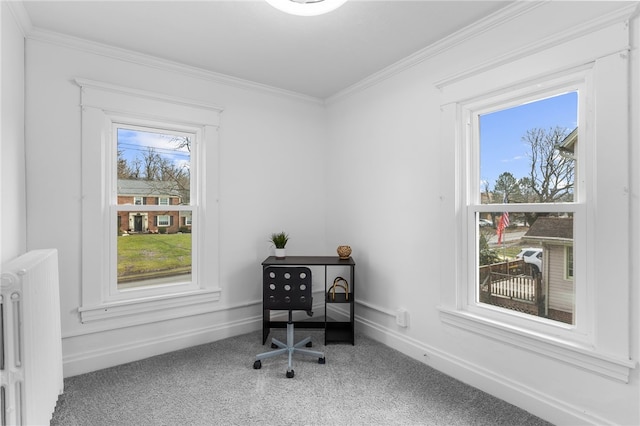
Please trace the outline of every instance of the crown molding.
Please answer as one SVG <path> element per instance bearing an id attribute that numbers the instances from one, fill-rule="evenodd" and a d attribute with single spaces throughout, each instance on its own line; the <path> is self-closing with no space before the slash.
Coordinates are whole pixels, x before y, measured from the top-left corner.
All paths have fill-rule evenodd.
<path id="1" fill-rule="evenodd" d="M 8 1 L 4 3 L 6 3 L 16 22 L 23 35 L 25 37 L 33 30 L 33 26 L 30 18 L 24 6 L 22 1 Z"/>
<path id="2" fill-rule="evenodd" d="M 325 99 L 325 105 L 331 104 L 379 83 L 436 56 L 481 34 L 496 28 L 553 0 L 543 0 L 541 1 L 516 1 L 481 20 L 474 23 L 449 36 L 444 38 L 364 79 Z M 640 10 L 638 2 L 633 1 L 626 6 L 560 33 L 535 42 L 504 55 L 490 60 L 478 66 L 447 77 L 436 82 L 437 87 L 450 84 L 471 74 L 500 65 L 537 52 L 557 43 L 581 36 L 588 32 L 602 28 L 615 22 L 619 22 L 630 18 Z"/>
<path id="3" fill-rule="evenodd" d="M 126 49 L 116 47 L 35 27 L 33 27 L 26 36 L 29 40 L 53 44 L 83 52 L 165 71 L 173 72 L 191 77 L 238 88 L 268 93 L 274 95 L 314 104 L 324 104 L 322 99 L 291 91 L 219 73 L 214 72 L 172 61 Z"/>
<path id="4" fill-rule="evenodd" d="M 405 70 L 409 69 L 462 43 L 518 17 L 552 0 L 544 0 L 542 1 L 519 1 L 511 3 L 492 14 L 426 47 L 350 86 L 326 99 L 325 104 L 333 103 L 381 82 Z"/>
<path id="5" fill-rule="evenodd" d="M 615 24 L 628 21 L 637 11 L 638 7 L 638 3 L 634 2 L 626 6 L 591 20 L 538 40 L 527 45 L 522 46 L 516 50 L 491 59 L 476 66 L 446 77 L 440 80 L 435 82 L 435 86 L 440 89 L 469 77 L 511 62 L 530 56 L 534 55 L 552 47 L 570 41 Z"/>

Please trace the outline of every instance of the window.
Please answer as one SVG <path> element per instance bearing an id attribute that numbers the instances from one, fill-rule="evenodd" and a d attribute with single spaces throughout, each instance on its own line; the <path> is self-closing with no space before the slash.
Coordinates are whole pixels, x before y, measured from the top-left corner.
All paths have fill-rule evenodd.
<path id="1" fill-rule="evenodd" d="M 115 190 L 118 202 L 114 207 L 119 218 L 126 217 L 127 226 L 116 231 L 120 237 L 115 245 L 117 253 L 117 289 L 137 289 L 162 285 L 187 283 L 192 280 L 192 269 L 193 263 L 191 234 L 181 235 L 174 217 L 179 214 L 189 214 L 197 204 L 197 199 L 191 196 L 191 177 L 192 163 L 198 151 L 197 134 L 135 126 L 123 123 L 114 123 L 115 144 L 117 148 L 117 184 Z M 129 202 L 132 193 L 143 195 L 133 196 L 133 200 L 158 199 L 157 203 L 146 204 L 145 211 L 131 211 Z M 164 206 L 161 212 L 157 211 L 156 205 Z M 160 239 L 157 234 L 168 234 Z M 157 196 L 168 192 L 169 196 Z M 149 214 L 154 218 L 150 223 Z M 133 205 L 143 205 L 135 201 Z M 171 203 L 171 198 L 177 201 Z"/>
<path id="2" fill-rule="evenodd" d="M 555 265 L 564 261 L 564 243 L 573 242 L 574 215 L 582 208 L 578 200 L 585 197 L 575 183 L 579 128 L 578 124 L 579 84 L 530 98 L 507 100 L 504 104 L 490 105 L 488 112 L 481 108 L 472 112 L 473 136 L 471 150 L 479 154 L 472 169 L 478 172 L 470 177 L 468 213 L 471 221 L 486 215 L 497 225 L 495 229 L 482 226 L 479 219 L 475 230 L 477 243 L 471 256 L 477 260 L 478 270 L 474 282 L 475 302 L 554 321 L 574 324 L 575 288 L 566 286 L 565 277 Z M 541 258 L 546 251 L 546 262 Z M 555 208 L 562 205 L 562 212 Z"/>
<path id="3" fill-rule="evenodd" d="M 459 74 L 437 83 L 442 91 L 441 191 L 443 227 L 451 231 L 441 234 L 440 248 L 448 254 L 441 264 L 441 318 L 445 323 L 584 368 L 626 382 L 633 364 L 629 359 L 628 256 L 629 239 L 625 232 L 612 233 L 605 219 L 609 211 L 624 212 L 616 217 L 616 227 L 623 229 L 629 226 L 628 165 L 629 140 L 627 27 L 621 22 L 594 33 L 584 33 L 568 43 L 565 39 L 526 54 L 513 54 L 512 63 L 502 58 L 493 65 Z M 521 170 L 516 166 L 524 154 L 514 150 L 547 140 L 547 151 L 528 151 L 528 168 Z M 525 127 L 519 138 L 506 135 L 507 129 L 524 117 Z M 540 124 L 534 121 L 550 111 L 554 121 Z M 551 173 L 540 167 L 543 158 L 553 165 Z M 523 250 L 538 253 L 525 258 Z M 611 247 L 626 247 L 612 253 Z"/>
<path id="4" fill-rule="evenodd" d="M 569 280 L 572 280 L 574 276 L 573 255 L 573 246 L 569 246 L 565 247 L 565 278 Z"/>
<path id="5" fill-rule="evenodd" d="M 82 305 L 79 310 L 82 322 L 104 321 L 107 327 L 118 327 L 133 321 L 140 323 L 207 312 L 216 308 L 212 302 L 219 299 L 218 270 L 217 211 L 215 202 L 204 212 L 204 202 L 217 199 L 218 178 L 215 166 L 208 167 L 206 178 L 202 172 L 205 165 L 217 165 L 217 131 L 220 109 L 203 103 L 78 79 L 77 83 L 82 87 L 82 166 L 83 203 L 82 238 L 84 246 L 95 248 L 84 252 L 82 274 Z M 188 217 L 192 220 L 188 229 L 180 227 L 180 217 Z"/>
<path id="6" fill-rule="evenodd" d="M 157 216 L 157 225 L 167 227 L 165 226 L 170 226 L 170 216 L 166 215 L 161 215 Z"/>

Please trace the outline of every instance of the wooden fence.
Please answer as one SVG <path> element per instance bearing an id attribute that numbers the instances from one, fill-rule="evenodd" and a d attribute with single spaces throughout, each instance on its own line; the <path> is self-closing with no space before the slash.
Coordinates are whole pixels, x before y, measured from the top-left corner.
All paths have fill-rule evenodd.
<path id="1" fill-rule="evenodd" d="M 499 263 L 480 267 L 479 273 L 480 283 L 480 298 L 482 302 L 487 303 L 542 316 L 544 315 L 544 298 L 541 273 L 531 276 L 529 266 L 520 260 Z"/>

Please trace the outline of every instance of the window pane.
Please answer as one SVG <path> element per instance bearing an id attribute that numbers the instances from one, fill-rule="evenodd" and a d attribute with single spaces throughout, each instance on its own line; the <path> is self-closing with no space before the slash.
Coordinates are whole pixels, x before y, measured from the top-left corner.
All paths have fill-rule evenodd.
<path id="1" fill-rule="evenodd" d="M 117 190 L 118 204 L 153 205 L 177 205 L 190 203 L 190 180 L 191 144 L 192 140 L 190 136 L 168 133 L 158 133 L 128 128 L 117 128 L 117 168 L 118 186 Z"/>
<path id="2" fill-rule="evenodd" d="M 479 115 L 480 135 L 480 178 L 481 204 L 510 202 L 519 203 L 549 203 L 574 201 L 575 149 L 577 145 L 578 101 L 578 92 L 572 92 L 483 115 Z"/>
<path id="3" fill-rule="evenodd" d="M 183 225 L 186 217 L 191 217 L 191 211 L 171 212 L 171 214 L 159 214 L 156 218 L 158 226 L 153 228 L 149 217 L 153 213 L 119 211 L 118 223 L 133 223 L 133 227 L 142 231 L 129 232 L 121 228 L 117 240 L 117 256 L 118 260 L 117 273 L 118 289 L 191 282 L 192 250 L 191 225 Z M 153 232 L 154 228 L 166 231 Z M 160 225 L 166 223 L 170 225 Z"/>
<path id="4" fill-rule="evenodd" d="M 148 211 L 118 211 L 117 286 L 119 290 L 128 288 L 191 282 L 192 247 L 191 240 L 191 224 L 186 219 L 191 217 L 191 211 L 171 210 L 171 206 L 187 205 L 191 203 L 190 190 L 191 135 L 122 126 L 117 129 L 117 205 L 156 206 Z M 157 210 L 157 206 L 166 206 L 167 210 Z"/>
<path id="5" fill-rule="evenodd" d="M 477 300 L 482 303 L 546 318 L 566 323 L 573 324 L 574 305 L 573 256 L 573 213 L 539 213 L 492 212 L 477 214 L 478 263 Z M 567 274 L 570 262 L 571 277 Z"/>

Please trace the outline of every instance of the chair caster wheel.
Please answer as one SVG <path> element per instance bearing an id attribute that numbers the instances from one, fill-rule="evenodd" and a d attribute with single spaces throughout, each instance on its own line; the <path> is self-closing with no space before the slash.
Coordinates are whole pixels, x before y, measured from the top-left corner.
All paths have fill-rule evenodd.
<path id="1" fill-rule="evenodd" d="M 286 372 L 286 377 L 289 378 L 293 378 L 294 376 L 294 370 L 291 370 Z"/>
<path id="2" fill-rule="evenodd" d="M 312 345 L 313 345 L 311 341 L 310 341 L 306 343 L 306 347 L 312 347 Z"/>
<path id="3" fill-rule="evenodd" d="M 254 362 L 253 367 L 255 369 L 261 369 L 261 360 L 258 360 Z"/>
<path id="4" fill-rule="evenodd" d="M 318 359 L 318 363 L 321 364 L 325 364 L 326 362 L 325 358 L 323 357 L 322 357 Z"/>

